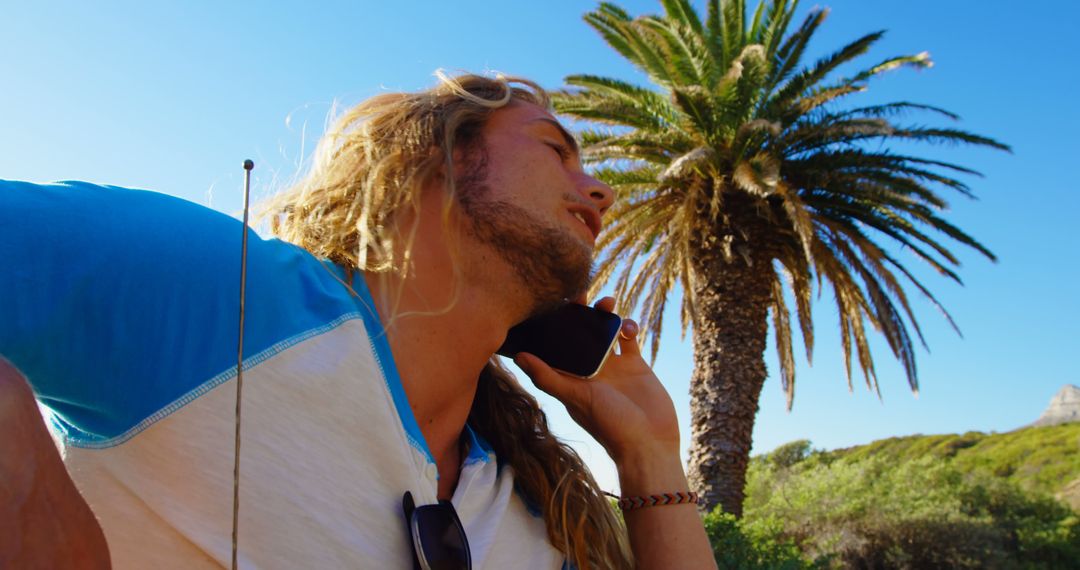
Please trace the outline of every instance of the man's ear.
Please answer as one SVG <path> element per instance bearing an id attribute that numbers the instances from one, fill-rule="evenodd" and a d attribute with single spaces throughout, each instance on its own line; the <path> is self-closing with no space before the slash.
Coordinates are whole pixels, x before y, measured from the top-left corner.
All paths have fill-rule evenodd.
<path id="1" fill-rule="evenodd" d="M 460 177 L 466 169 L 470 168 L 473 163 L 468 156 L 467 151 L 463 150 L 461 145 L 456 145 L 451 154 L 452 158 L 451 163 L 455 172 L 447 172 L 448 164 L 445 158 L 445 153 L 441 147 L 434 146 L 430 147 L 428 156 L 432 159 L 438 161 L 438 166 L 434 173 L 433 177 L 439 182 L 443 182 L 452 176 Z"/>
<path id="2" fill-rule="evenodd" d="M 454 168 L 454 175 L 459 179 L 466 169 L 471 168 L 473 162 L 468 155 L 468 151 L 460 144 L 455 145 L 451 154 L 452 158 L 451 162 Z M 444 160 L 444 170 L 446 163 Z"/>

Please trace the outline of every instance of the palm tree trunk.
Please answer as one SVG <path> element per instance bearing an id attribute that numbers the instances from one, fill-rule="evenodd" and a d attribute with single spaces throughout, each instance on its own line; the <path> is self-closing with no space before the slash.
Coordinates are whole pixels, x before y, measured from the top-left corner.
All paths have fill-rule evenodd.
<path id="1" fill-rule="evenodd" d="M 767 337 L 767 321 L 772 273 L 771 258 L 760 248 L 746 248 L 756 256 L 747 260 L 737 255 L 728 262 L 717 247 L 701 247 L 695 254 L 693 289 L 695 294 L 694 349 L 695 366 L 691 382 L 691 443 L 689 461 L 690 486 L 699 493 L 709 512 L 719 504 L 724 511 L 741 517 L 746 473 L 758 400 L 766 375 L 764 353 Z"/>

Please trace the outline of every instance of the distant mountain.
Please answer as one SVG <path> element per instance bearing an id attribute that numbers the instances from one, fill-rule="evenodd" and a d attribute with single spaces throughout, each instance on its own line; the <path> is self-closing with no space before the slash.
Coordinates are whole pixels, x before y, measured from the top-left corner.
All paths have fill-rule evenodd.
<path id="1" fill-rule="evenodd" d="M 1049 406 L 1032 426 L 1036 427 L 1043 426 L 1050 426 L 1080 421 L 1080 388 L 1072 384 L 1063 386 L 1051 400 Z"/>

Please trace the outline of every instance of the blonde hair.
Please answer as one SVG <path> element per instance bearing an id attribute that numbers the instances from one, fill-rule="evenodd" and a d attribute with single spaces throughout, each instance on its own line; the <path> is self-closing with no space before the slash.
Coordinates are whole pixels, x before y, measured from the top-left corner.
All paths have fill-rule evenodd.
<path id="1" fill-rule="evenodd" d="M 419 215 L 421 189 L 443 171 L 446 194 L 441 218 L 453 253 L 456 241 L 448 222 L 456 202 L 454 167 L 455 150 L 469 157 L 482 156 L 473 166 L 483 168 L 481 129 L 492 112 L 517 100 L 550 109 L 550 99 L 543 89 L 529 80 L 514 77 L 466 75 L 450 77 L 440 73 L 437 86 L 417 93 L 393 93 L 374 96 L 346 112 L 326 133 L 316 149 L 311 170 L 299 183 L 271 200 L 265 211 L 273 234 L 350 270 L 380 273 L 408 273 L 416 223 L 404 230 L 396 223 L 406 215 Z M 549 539 L 578 569 L 631 567 L 623 525 L 577 453 L 551 435 L 545 415 L 535 400 L 494 357 L 482 372 L 469 417 L 471 427 L 492 444 L 500 463 L 512 467 L 518 490 L 543 513 Z"/>

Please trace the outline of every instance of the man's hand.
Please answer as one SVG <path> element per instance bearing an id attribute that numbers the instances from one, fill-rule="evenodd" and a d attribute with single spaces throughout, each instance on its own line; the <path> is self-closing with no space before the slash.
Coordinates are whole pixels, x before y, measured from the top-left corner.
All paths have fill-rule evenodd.
<path id="1" fill-rule="evenodd" d="M 637 340 L 638 326 L 633 320 L 625 320 L 619 338 L 619 354 L 610 355 L 599 373 L 591 379 L 584 380 L 559 373 L 535 356 L 527 353 L 519 353 L 514 360 L 530 377 L 537 387 L 561 401 L 566 407 L 571 417 L 603 445 L 617 465 L 622 496 L 643 496 L 689 490 L 680 456 L 678 424 L 674 406 L 666 390 L 641 355 Z M 663 568 L 695 569 L 717 567 L 695 504 L 686 504 L 656 506 L 625 512 L 625 519 L 637 567 L 642 569 Z M 595 304 L 596 309 L 612 311 L 615 300 L 607 296 Z"/>
<path id="2" fill-rule="evenodd" d="M 75 487 L 43 422 L 32 392 L 23 377 L 4 359 L 0 357 L 0 568 L 55 569 L 106 569 L 110 567 L 110 558 L 103 533 L 88 505 Z"/>
<path id="3" fill-rule="evenodd" d="M 610 354 L 599 374 L 587 380 L 558 373 L 533 354 L 519 353 L 514 360 L 532 379 L 537 387 L 561 401 L 566 407 L 571 417 L 603 445 L 616 464 L 643 454 L 679 454 L 679 433 L 676 413 L 671 398 L 648 364 L 642 358 L 637 340 L 638 326 L 633 320 L 625 319 L 618 337 L 619 354 Z M 614 299 L 605 297 L 593 305 L 597 309 L 609 312 L 614 308 Z"/>

